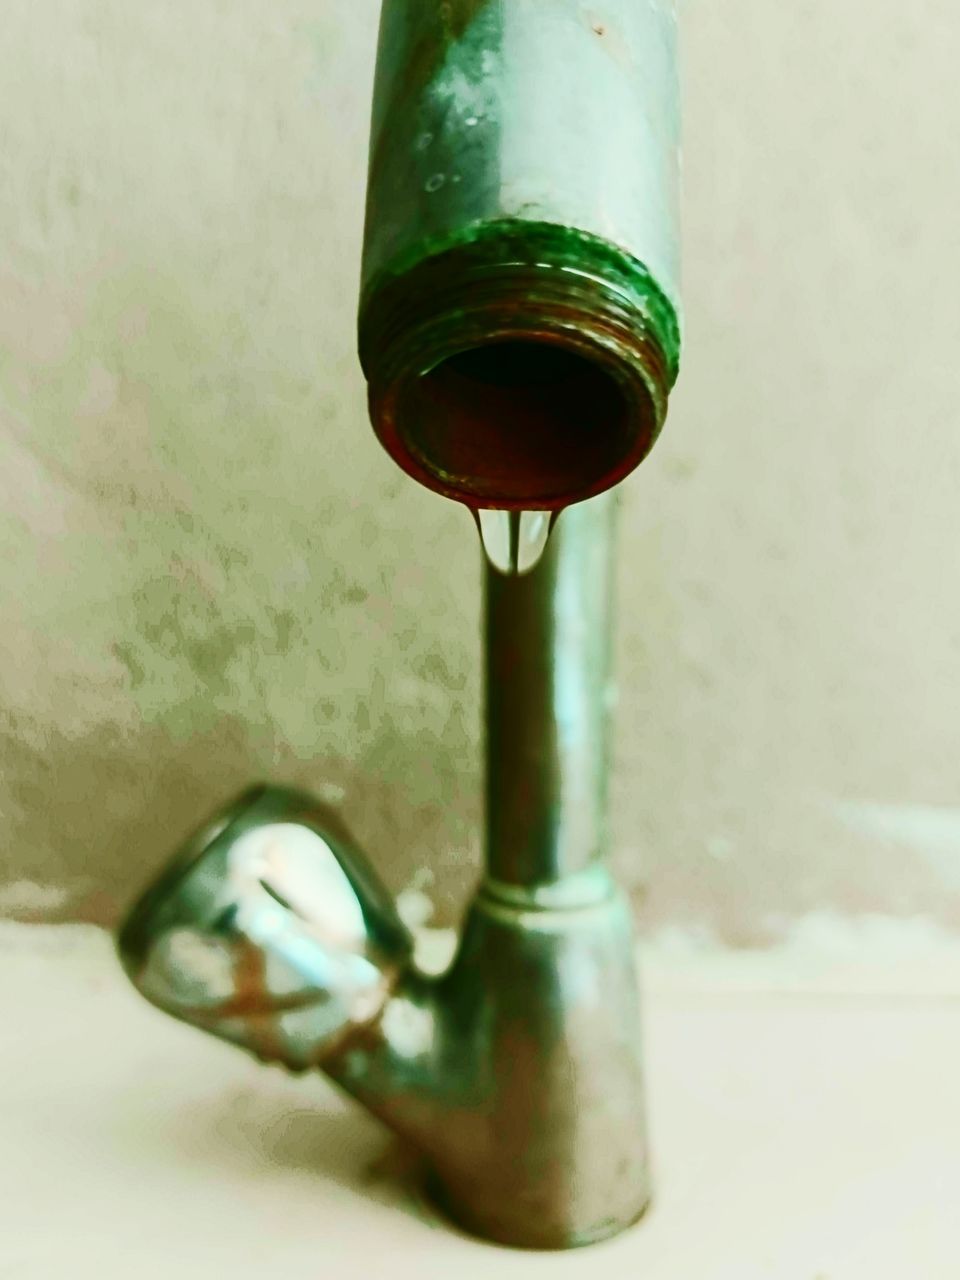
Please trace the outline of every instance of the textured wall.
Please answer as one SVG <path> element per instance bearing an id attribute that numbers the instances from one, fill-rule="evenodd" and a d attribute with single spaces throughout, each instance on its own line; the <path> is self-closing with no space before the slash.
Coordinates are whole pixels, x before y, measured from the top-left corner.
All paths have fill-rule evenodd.
<path id="1" fill-rule="evenodd" d="M 4 0 L 0 63 L 0 792 L 0 903 L 9 913 L 109 917 L 178 837 L 229 792 L 260 775 L 302 781 L 336 801 L 398 889 L 428 860 L 448 914 L 473 875 L 478 825 L 478 553 L 467 517 L 398 474 L 368 432 L 353 331 L 376 8 L 375 0 Z M 960 18 L 946 0 L 811 0 L 785 5 L 693 0 L 685 6 L 687 360 L 665 441 L 625 491 L 616 857 L 654 921 L 704 925 L 730 941 L 757 942 L 809 909 L 932 913 L 960 925 L 960 828 L 956 755 L 960 606 L 956 577 L 960 309 L 956 303 Z"/>

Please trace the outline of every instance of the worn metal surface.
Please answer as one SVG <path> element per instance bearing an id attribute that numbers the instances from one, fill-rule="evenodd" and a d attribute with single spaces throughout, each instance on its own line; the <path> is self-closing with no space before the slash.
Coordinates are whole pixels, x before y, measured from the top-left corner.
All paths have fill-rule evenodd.
<path id="1" fill-rule="evenodd" d="M 679 360 L 677 196 L 679 164 L 675 17 L 671 4 L 610 0 L 456 0 L 444 5 L 388 0 L 383 9 L 373 119 L 360 324 L 360 356 L 369 382 L 371 419 L 382 444 L 403 469 L 430 488 L 478 507 L 555 510 L 611 488 L 646 457 L 663 423 Z"/>
<path id="2" fill-rule="evenodd" d="M 611 493 L 565 510 L 558 520 L 543 560 L 533 575 L 486 574 L 486 843 L 489 874 L 508 885 L 534 886 L 571 875 L 595 863 L 606 851 L 606 799 L 609 759 L 609 719 L 613 694 L 611 664 L 617 499 Z"/>
<path id="3" fill-rule="evenodd" d="M 398 972 L 410 959 L 413 944 L 385 890 L 333 813 L 297 791 L 260 788 L 248 791 L 196 834 L 130 914 L 117 939 L 121 958 L 143 995 L 173 1015 L 295 1070 L 313 1066 L 355 1028 L 376 1015 Z"/>
<path id="4" fill-rule="evenodd" d="M 555 886 L 568 899 L 562 909 L 538 905 L 536 893 L 514 893 L 507 899 L 483 887 L 471 907 L 458 954 L 448 974 L 434 983 L 410 974 L 400 981 L 379 1018 L 324 1064 L 329 1074 L 426 1154 L 435 1198 L 466 1230 L 504 1244 L 549 1250 L 584 1245 L 618 1233 L 644 1213 L 650 1195 L 644 1112 L 639 1018 L 631 912 L 607 875 L 599 870 L 578 885 Z"/>
<path id="5" fill-rule="evenodd" d="M 422 0 L 386 0 L 383 6 L 373 114 L 363 279 L 368 290 L 380 274 L 461 238 L 471 225 L 512 219 L 578 229 L 623 248 L 648 269 L 675 307 L 679 307 L 678 200 L 679 103 L 676 46 L 676 17 L 672 0 L 455 0 L 442 4 L 424 4 Z"/>

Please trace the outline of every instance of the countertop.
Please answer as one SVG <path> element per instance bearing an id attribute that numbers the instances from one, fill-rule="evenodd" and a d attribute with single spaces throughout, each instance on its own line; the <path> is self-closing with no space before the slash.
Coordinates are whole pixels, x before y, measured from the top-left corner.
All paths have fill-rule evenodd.
<path id="1" fill-rule="evenodd" d="M 320 1077 L 289 1078 L 156 1013 L 126 987 L 105 934 L 91 927 L 0 924 L 0 1131 L 4 1136 L 0 1178 L 0 1277 L 21 1280 L 165 1280 L 182 1277 L 321 1277 L 325 1280 L 574 1276 L 682 1280 L 955 1280 L 960 1273 L 960 1229 L 955 1215 L 960 1173 L 960 944 L 921 924 L 876 921 L 849 927 L 830 919 L 810 922 L 789 944 L 769 952 L 735 953 L 667 934 L 651 942 L 644 962 L 649 1103 L 655 1148 L 656 1200 L 644 1223 L 616 1241 L 569 1254 L 537 1255 L 502 1250 L 461 1236 L 425 1204 L 389 1135 Z"/>

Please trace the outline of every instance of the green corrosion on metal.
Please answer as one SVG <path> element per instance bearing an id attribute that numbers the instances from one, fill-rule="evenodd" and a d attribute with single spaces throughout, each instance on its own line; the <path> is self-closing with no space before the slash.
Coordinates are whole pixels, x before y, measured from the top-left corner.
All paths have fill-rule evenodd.
<path id="1" fill-rule="evenodd" d="M 626 250 L 596 235 L 570 226 L 512 218 L 476 221 L 445 237 L 425 238 L 394 258 L 388 266 L 377 273 L 364 289 L 360 310 L 361 357 L 367 364 L 366 335 L 378 329 L 375 315 L 392 295 L 413 290 L 427 290 L 454 260 L 459 271 L 480 280 L 487 271 L 524 267 L 544 272 L 563 271 L 617 295 L 626 314 L 634 314 L 655 338 L 662 352 L 670 388 L 676 383 L 680 367 L 681 329 L 677 311 L 644 263 Z M 450 311 L 451 320 L 464 313 L 461 308 Z"/>

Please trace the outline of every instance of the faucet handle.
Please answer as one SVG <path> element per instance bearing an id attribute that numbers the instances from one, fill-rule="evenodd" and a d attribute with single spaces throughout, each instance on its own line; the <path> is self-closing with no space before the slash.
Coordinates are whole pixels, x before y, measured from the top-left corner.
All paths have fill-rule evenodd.
<path id="1" fill-rule="evenodd" d="M 336 816 L 303 792 L 263 786 L 244 794 L 193 836 L 133 908 L 118 936 L 118 949 L 129 978 L 145 997 L 169 1014 L 298 1071 L 315 1066 L 359 1028 L 376 1019 L 399 976 L 411 962 L 413 943 L 387 892 Z"/>

